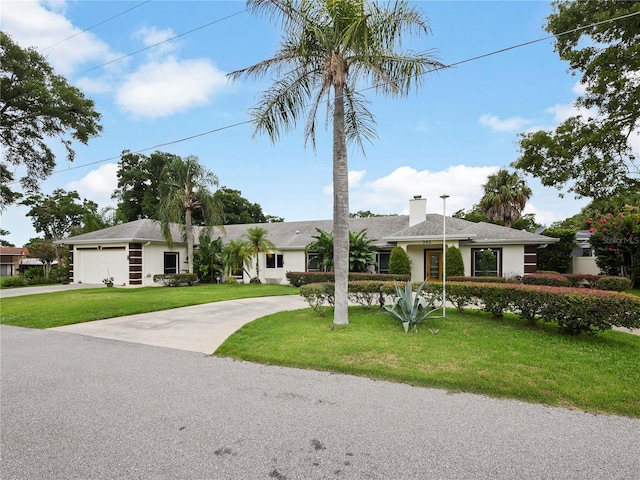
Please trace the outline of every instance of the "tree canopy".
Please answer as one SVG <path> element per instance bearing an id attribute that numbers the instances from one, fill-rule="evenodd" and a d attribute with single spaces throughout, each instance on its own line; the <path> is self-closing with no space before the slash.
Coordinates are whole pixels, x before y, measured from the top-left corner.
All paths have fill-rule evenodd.
<path id="1" fill-rule="evenodd" d="M 50 195 L 34 194 L 23 200 L 21 204 L 31 207 L 26 215 L 32 218 L 32 223 L 36 231 L 43 234 L 46 240 L 55 242 L 69 236 L 75 227 L 81 229 L 84 221 L 87 217 L 98 206 L 93 202 L 81 199 L 76 191 L 68 192 L 62 189 L 56 189 Z M 56 251 L 60 261 L 60 249 L 56 244 Z"/>
<path id="2" fill-rule="evenodd" d="M 479 202 L 479 206 L 482 211 L 490 220 L 503 222 L 505 227 L 511 228 L 512 222 L 519 219 L 528 199 L 532 196 L 532 192 L 523 179 L 515 172 L 512 173 L 504 169 L 501 169 L 494 174 L 489 176 L 485 185 L 483 185 L 484 191 L 484 195 Z"/>
<path id="3" fill-rule="evenodd" d="M 159 219 L 158 208 L 161 198 L 161 186 L 168 183 L 167 174 L 170 166 L 179 156 L 171 153 L 156 151 L 149 155 L 135 153 L 125 150 L 121 155 L 118 165 L 117 177 L 118 181 L 117 189 L 112 193 L 112 198 L 117 199 L 117 220 L 124 222 L 134 221 L 139 218 Z M 252 203 L 241 195 L 241 191 L 222 186 L 213 193 L 214 200 L 224 214 L 224 224 L 272 223 L 285 221 L 282 217 L 265 215 L 261 206 L 257 203 Z M 195 211 L 193 221 L 197 224 L 205 224 L 201 212 Z"/>
<path id="4" fill-rule="evenodd" d="M 157 210 L 160 199 L 160 187 L 162 183 L 166 183 L 166 167 L 180 157 L 170 153 L 156 151 L 148 156 L 124 150 L 118 164 L 117 176 L 118 180 L 117 188 L 111 198 L 118 199 L 117 214 L 120 219 L 125 222 L 133 221 L 139 218 L 145 218 L 158 219 Z"/>
<path id="5" fill-rule="evenodd" d="M 79 89 L 69 84 L 63 76 L 56 74 L 44 57 L 32 48 L 22 49 L 5 33 L 0 31 L 0 137 L 4 158 L 0 163 L 0 210 L 15 202 L 21 195 L 10 186 L 15 180 L 13 167 L 23 166 L 27 172 L 19 181 L 25 190 L 32 193 L 38 191 L 39 182 L 51 174 L 55 166 L 55 156 L 47 141 L 54 136 L 65 146 L 68 161 L 73 161 L 75 154 L 72 145 L 73 140 L 87 145 L 89 139 L 98 135 L 102 128 L 99 123 L 101 116 L 95 109 L 93 101 L 85 97 Z"/>
<path id="6" fill-rule="evenodd" d="M 213 194 L 216 201 L 222 208 L 224 215 L 224 224 L 228 225 L 235 224 L 268 223 L 275 221 L 284 221 L 279 217 L 268 216 L 264 214 L 261 206 L 257 203 L 252 203 L 241 195 L 241 191 L 222 186 Z"/>
<path id="7" fill-rule="evenodd" d="M 630 191 L 637 191 L 640 187 L 640 166 L 637 159 L 640 118 L 640 1 L 601 0 L 597 1 L 575 0 L 553 1 L 554 13 L 549 16 L 546 29 L 556 37 L 555 49 L 561 59 L 569 62 L 569 71 L 575 75 L 580 75 L 584 93 L 576 99 L 575 106 L 591 112 L 572 116 L 551 131 L 539 131 L 521 135 L 520 144 L 521 157 L 512 165 L 539 178 L 542 184 L 596 199 Z"/>

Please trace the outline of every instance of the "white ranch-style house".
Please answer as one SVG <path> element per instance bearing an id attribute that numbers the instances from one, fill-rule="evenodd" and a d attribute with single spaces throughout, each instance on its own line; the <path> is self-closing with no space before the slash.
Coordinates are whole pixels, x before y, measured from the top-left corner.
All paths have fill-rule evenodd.
<path id="1" fill-rule="evenodd" d="M 486 223 L 477 223 L 426 212 L 426 199 L 416 197 L 410 200 L 410 215 L 401 215 L 350 219 L 349 230 L 356 232 L 366 229 L 367 238 L 376 240 L 372 243 L 377 249 L 377 272 L 387 273 L 391 249 L 398 245 L 407 252 L 412 264 L 411 281 L 438 281 L 442 279 L 443 233 L 447 246 L 457 246 L 462 252 L 466 277 L 485 273 L 479 271 L 479 259 L 482 252 L 490 248 L 495 253 L 495 261 L 490 270 L 491 274 L 508 277 L 519 276 L 537 271 L 537 247 L 558 241 L 554 238 Z M 165 273 L 180 273 L 186 270 L 186 245 L 176 224 L 172 230 L 174 246 L 170 249 L 162 235 L 159 223 L 148 218 L 68 238 L 61 242 L 70 246 L 70 281 L 74 283 L 99 284 L 106 278 L 113 277 L 115 285 L 130 286 L 155 286 L 153 275 Z M 313 253 L 305 253 L 305 247 L 313 241 L 318 229 L 328 232 L 332 231 L 332 220 L 320 220 L 261 224 L 229 225 L 224 227 L 224 232 L 217 228 L 213 229 L 212 238 L 222 237 L 224 243 L 240 238 L 251 227 L 260 226 L 268 231 L 267 237 L 277 247 L 271 254 L 259 253 L 260 280 L 265 283 L 287 284 L 286 271 L 315 271 L 317 267 Z M 247 282 L 255 275 L 255 259 L 252 259 L 248 276 L 245 272 L 240 280 Z M 196 227 L 196 239 L 200 232 Z M 443 222 L 447 229 L 443 232 Z"/>

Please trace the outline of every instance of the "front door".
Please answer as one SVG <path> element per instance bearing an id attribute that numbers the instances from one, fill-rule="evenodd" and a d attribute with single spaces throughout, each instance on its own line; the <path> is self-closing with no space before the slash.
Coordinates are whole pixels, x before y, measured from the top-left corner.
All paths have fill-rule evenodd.
<path id="1" fill-rule="evenodd" d="M 426 280 L 429 282 L 442 282 L 442 251 L 426 251 Z"/>

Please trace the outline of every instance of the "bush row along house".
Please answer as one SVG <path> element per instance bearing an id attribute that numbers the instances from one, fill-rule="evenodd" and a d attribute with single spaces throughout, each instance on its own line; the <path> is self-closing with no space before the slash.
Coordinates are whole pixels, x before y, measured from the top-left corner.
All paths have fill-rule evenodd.
<path id="1" fill-rule="evenodd" d="M 481 222 L 477 223 L 426 212 L 426 199 L 416 197 L 410 201 L 410 215 L 350 218 L 349 229 L 356 232 L 366 229 L 366 234 L 377 250 L 376 261 L 378 273 L 387 273 L 391 249 L 397 245 L 405 249 L 412 263 L 411 281 L 438 281 L 442 279 L 443 259 L 443 233 L 447 245 L 460 248 L 464 261 L 465 275 L 472 276 L 487 273 L 480 272 L 479 263 L 480 255 L 489 248 L 494 254 L 495 260 L 488 273 L 493 275 L 511 277 L 535 272 L 537 267 L 537 247 L 558 241 L 546 236 Z M 65 239 L 61 242 L 69 246 L 70 282 L 76 283 L 100 284 L 104 278 L 113 277 L 116 285 L 133 286 L 147 286 L 156 284 L 153 279 L 154 274 L 180 273 L 186 270 L 186 244 L 177 225 L 172 226 L 173 248 L 169 247 L 161 233 L 160 223 L 149 218 L 136 221 Z M 258 258 L 261 282 L 286 285 L 286 271 L 317 271 L 317 264 L 314 254 L 305 252 L 305 247 L 313 241 L 318 229 L 332 232 L 332 220 L 322 220 L 225 226 L 223 231 L 214 227 L 212 238 L 222 237 L 223 243 L 242 238 L 249 228 L 259 226 L 267 230 L 267 237 L 277 248 L 270 254 L 261 251 Z M 247 273 L 242 273 L 241 281 L 247 282 L 256 274 L 254 258 Z M 196 229 L 196 239 L 201 231 Z"/>

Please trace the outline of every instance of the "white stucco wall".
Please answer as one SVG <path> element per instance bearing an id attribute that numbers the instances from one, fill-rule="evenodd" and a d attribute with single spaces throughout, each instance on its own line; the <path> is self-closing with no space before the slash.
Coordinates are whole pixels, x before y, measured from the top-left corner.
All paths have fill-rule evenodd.
<path id="1" fill-rule="evenodd" d="M 291 271 L 305 271 L 306 265 L 306 258 L 303 250 L 281 250 L 272 252 L 277 255 L 283 255 L 283 268 L 266 268 L 266 253 L 259 253 L 259 261 L 260 279 L 262 283 L 287 285 L 288 281 L 286 277 L 286 272 Z M 255 258 L 250 259 L 249 277 L 246 273 L 243 276 L 243 282 L 248 282 L 256 275 Z"/>
<path id="2" fill-rule="evenodd" d="M 175 245 L 170 249 L 166 244 L 154 243 L 142 244 L 142 278 L 144 286 L 156 286 L 161 284 L 153 282 L 153 275 L 164 273 L 164 252 L 176 252 L 179 254 L 178 273 L 184 273 L 188 271 L 188 265 L 185 263 L 187 258 L 187 250 L 186 245 Z"/>
<path id="3" fill-rule="evenodd" d="M 600 275 L 601 271 L 596 262 L 596 257 L 572 257 L 572 273 L 577 274 L 585 274 Z"/>
<path id="4" fill-rule="evenodd" d="M 508 245 L 502 247 L 503 255 L 502 276 L 508 278 L 524 275 L 524 245 Z"/>
<path id="5" fill-rule="evenodd" d="M 74 245 L 74 268 L 73 283 L 96 284 L 103 284 L 103 279 L 113 276 L 115 285 L 129 286 L 129 242 L 124 243 L 90 244 Z M 153 282 L 153 275 L 164 273 L 164 252 L 179 252 L 179 268 L 180 272 L 186 271 L 188 267 L 184 262 L 186 258 L 186 246 L 175 245 L 171 250 L 164 244 L 143 243 L 142 262 L 142 285 L 147 286 L 160 285 Z"/>

